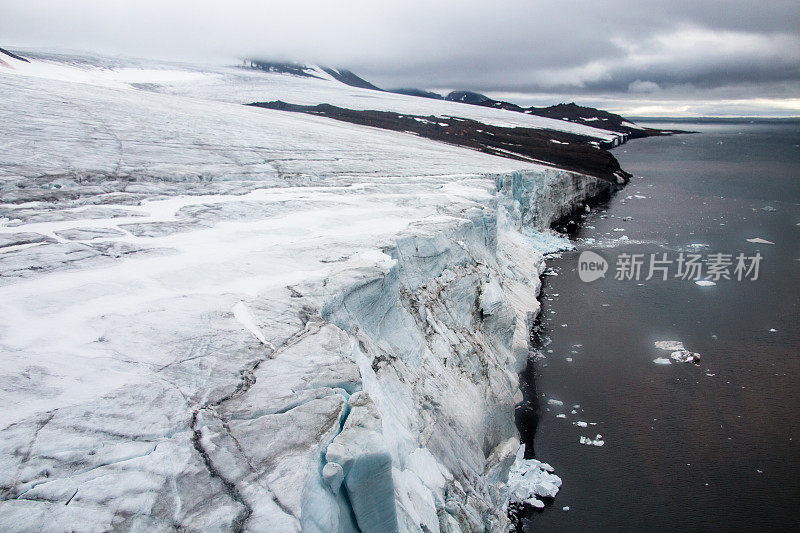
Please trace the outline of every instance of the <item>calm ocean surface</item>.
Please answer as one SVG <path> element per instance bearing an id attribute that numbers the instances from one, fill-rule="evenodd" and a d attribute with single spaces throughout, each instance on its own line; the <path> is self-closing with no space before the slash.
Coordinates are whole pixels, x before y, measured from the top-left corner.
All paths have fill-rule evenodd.
<path id="1" fill-rule="evenodd" d="M 546 278 L 539 335 L 544 358 L 530 364 L 525 376 L 535 384 L 527 392 L 528 399 L 539 406 L 538 424 L 531 416 L 521 422 L 522 435 L 537 457 L 552 464 L 565 483 L 557 498 L 544 511 L 531 513 L 524 522 L 525 530 L 550 531 L 750 530 L 755 529 L 800 530 L 800 224 L 800 122 L 696 123 L 648 123 L 651 127 L 697 130 L 701 133 L 631 141 L 614 151 L 623 168 L 637 176 L 604 207 L 593 210 L 577 234 L 577 250 L 547 262 L 558 275 Z M 705 267 L 710 253 L 762 255 L 758 280 L 720 280 L 711 287 L 675 277 L 677 264 L 669 266 L 669 280 L 645 280 L 651 253 L 676 261 L 680 252 L 702 254 Z M 586 249 L 597 252 L 610 263 L 605 277 L 591 283 L 580 282 L 577 272 L 578 254 Z M 658 366 L 653 359 L 670 357 L 653 343 L 661 340 L 676 340 L 703 357 L 699 366 L 682 362 Z M 614 280 L 619 254 L 643 254 L 644 263 L 640 280 Z M 602 435 L 602 447 L 580 444 L 579 437 Z M 755 237 L 771 241 L 773 245 L 747 242 Z M 563 401 L 563 407 L 546 403 L 550 398 Z"/>

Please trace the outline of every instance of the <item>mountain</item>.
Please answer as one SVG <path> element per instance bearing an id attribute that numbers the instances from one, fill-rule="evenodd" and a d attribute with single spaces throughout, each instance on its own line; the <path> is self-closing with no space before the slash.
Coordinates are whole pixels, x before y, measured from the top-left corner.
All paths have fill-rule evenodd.
<path id="1" fill-rule="evenodd" d="M 262 70 L 267 72 L 287 74 L 304 77 L 313 77 L 323 79 L 330 77 L 344 84 L 355 87 L 381 91 L 381 89 L 357 75 L 350 70 L 331 67 L 290 62 L 279 62 L 260 60 L 245 60 L 245 64 L 254 69 Z"/>
<path id="2" fill-rule="evenodd" d="M 17 60 L 25 62 L 29 62 L 28 60 L 23 57 L 16 54 L 6 49 L 2 48 L 0 48 L 0 54 L 3 54 Z"/>
<path id="3" fill-rule="evenodd" d="M 435 92 L 414 88 L 401 88 L 397 89 L 388 90 L 388 92 L 407 95 L 433 99 L 440 100 L 445 98 L 441 95 Z"/>
<path id="4" fill-rule="evenodd" d="M 579 105 L 575 103 L 563 103 L 546 107 L 523 107 L 511 102 L 496 100 L 482 94 L 470 91 L 453 91 L 446 96 L 447 100 L 539 116 L 584 124 L 597 128 L 626 134 L 631 138 L 641 138 L 651 136 L 669 135 L 675 133 L 690 133 L 682 130 L 661 130 L 642 127 L 617 114 L 595 108 Z"/>
<path id="5" fill-rule="evenodd" d="M 453 91 L 443 97 L 438 93 L 416 88 L 402 88 L 385 91 L 391 93 L 456 102 L 521 113 L 577 123 L 612 132 L 624 134 L 630 138 L 639 138 L 651 136 L 668 135 L 674 133 L 688 133 L 683 131 L 661 130 L 642 127 L 617 114 L 594 108 L 571 103 L 563 103 L 546 107 L 523 107 L 513 103 L 494 99 L 478 92 L 463 90 Z M 384 90 L 346 69 L 336 69 L 329 67 L 297 63 L 275 62 L 259 60 L 249 60 L 250 67 L 270 72 L 325 79 L 329 76 L 333 79 L 349 86 L 380 91 Z"/>
<path id="6" fill-rule="evenodd" d="M 632 138 L 637 138 L 665 134 L 659 130 L 649 130 L 635 124 L 616 114 L 590 107 L 577 105 L 576 103 L 563 103 L 546 107 L 531 107 L 525 108 L 509 102 L 488 99 L 476 105 L 481 105 L 518 112 L 590 125 L 594 127 L 628 134 Z"/>
<path id="7" fill-rule="evenodd" d="M 335 79 L 345 84 L 350 86 L 381 91 L 381 89 L 360 77 L 351 71 L 346 69 L 336 69 L 328 67 L 320 67 Z"/>
<path id="8" fill-rule="evenodd" d="M 488 97 L 477 92 L 467 91 L 451 91 L 445 98 L 446 100 L 477 105 L 485 105 L 485 103 L 492 100 Z"/>

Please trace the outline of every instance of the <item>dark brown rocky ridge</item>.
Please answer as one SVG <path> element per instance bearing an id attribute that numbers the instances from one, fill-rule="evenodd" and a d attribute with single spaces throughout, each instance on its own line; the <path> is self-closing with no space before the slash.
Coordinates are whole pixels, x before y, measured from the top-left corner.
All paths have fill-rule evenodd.
<path id="1" fill-rule="evenodd" d="M 616 159 L 606 148 L 610 148 L 617 143 L 599 141 L 591 137 L 554 130 L 518 127 L 499 127 L 473 120 L 449 116 L 420 116 L 373 110 L 355 110 L 324 104 L 309 106 L 292 104 L 280 101 L 250 103 L 249 105 L 258 107 L 323 116 L 346 122 L 415 134 L 430 139 L 470 148 L 498 156 L 548 165 L 597 177 L 618 184 L 626 183 L 631 176 L 622 169 Z"/>

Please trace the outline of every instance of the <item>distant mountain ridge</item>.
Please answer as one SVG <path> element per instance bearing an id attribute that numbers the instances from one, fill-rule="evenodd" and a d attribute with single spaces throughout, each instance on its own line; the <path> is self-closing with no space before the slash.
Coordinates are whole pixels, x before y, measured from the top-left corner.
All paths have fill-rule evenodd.
<path id="1" fill-rule="evenodd" d="M 292 62 L 280 62 L 250 59 L 245 61 L 246 66 L 249 62 L 249 68 L 304 77 L 311 77 L 325 79 L 324 73 L 340 82 L 350 86 L 380 91 L 383 91 L 380 88 L 365 80 L 349 70 L 318 65 L 310 65 Z"/>
<path id="2" fill-rule="evenodd" d="M 261 60 L 248 60 L 251 68 L 267 71 L 307 77 L 324 78 L 326 74 L 340 82 L 350 86 L 410 96 L 458 102 L 466 104 L 500 109 L 577 123 L 608 131 L 626 134 L 630 138 L 639 138 L 680 133 L 680 131 L 666 131 L 642 127 L 619 115 L 591 107 L 581 106 L 573 102 L 544 107 L 523 107 L 510 102 L 498 100 L 477 92 L 466 90 L 453 91 L 445 96 L 435 92 L 416 88 L 402 88 L 386 90 L 380 88 L 357 75 L 350 70 L 323 66 Z"/>
<path id="3" fill-rule="evenodd" d="M 397 89 L 388 90 L 388 92 L 407 95 L 433 99 L 440 100 L 444 100 L 443 96 L 435 92 L 414 88 L 401 88 Z"/>
<path id="4" fill-rule="evenodd" d="M 27 59 L 12 52 L 6 49 L 2 48 L 0 48 L 0 53 L 4 54 L 12 58 L 22 61 L 27 62 L 25 63 L 29 62 Z"/>

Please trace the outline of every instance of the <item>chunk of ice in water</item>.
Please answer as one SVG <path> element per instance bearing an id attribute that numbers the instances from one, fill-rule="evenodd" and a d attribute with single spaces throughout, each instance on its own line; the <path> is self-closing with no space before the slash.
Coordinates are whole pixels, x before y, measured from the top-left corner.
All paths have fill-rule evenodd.
<path id="1" fill-rule="evenodd" d="M 685 350 L 684 344 L 680 341 L 658 341 L 654 343 L 655 347 L 664 350 L 672 351 L 681 350 Z"/>
<path id="2" fill-rule="evenodd" d="M 597 434 L 594 440 L 588 437 L 581 436 L 579 440 L 581 444 L 595 446 L 599 447 L 605 445 L 601 434 Z"/>
<path id="3" fill-rule="evenodd" d="M 683 363 L 700 362 L 700 356 L 698 353 L 694 353 L 687 350 L 675 350 L 670 355 L 671 359 Z"/>

